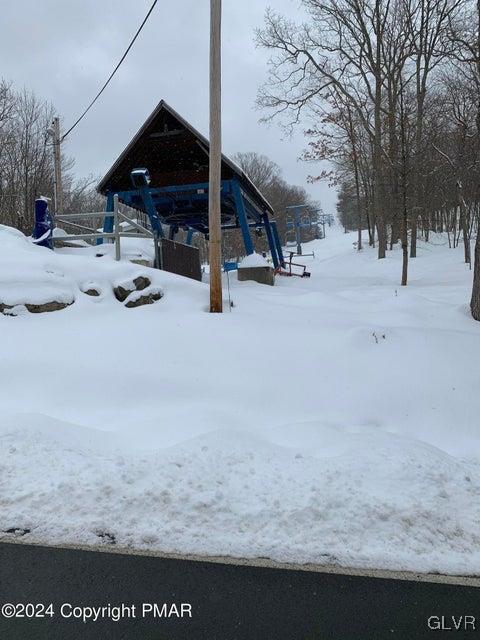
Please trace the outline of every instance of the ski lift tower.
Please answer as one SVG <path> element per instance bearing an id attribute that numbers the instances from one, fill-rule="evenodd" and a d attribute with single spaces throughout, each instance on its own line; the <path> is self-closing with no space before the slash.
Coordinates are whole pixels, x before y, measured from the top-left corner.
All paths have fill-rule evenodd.
<path id="1" fill-rule="evenodd" d="M 302 255 L 302 248 L 301 244 L 302 240 L 301 235 L 301 228 L 307 226 L 312 226 L 309 218 L 309 225 L 306 225 L 304 221 L 302 221 L 302 214 L 304 209 L 308 208 L 308 205 L 304 204 L 300 205 L 294 205 L 286 207 L 287 215 L 288 216 L 290 212 L 293 217 L 289 220 L 287 216 L 287 230 L 294 230 L 295 236 L 295 240 L 297 247 L 297 255 Z"/>
<path id="2" fill-rule="evenodd" d="M 316 209 L 312 209 L 312 205 L 304 204 L 286 206 L 287 218 L 287 225 L 286 223 L 287 232 L 293 230 L 295 235 L 295 241 L 297 249 L 296 254 L 299 255 L 303 255 L 302 250 L 302 229 L 312 229 L 312 215 L 319 216 L 323 215 L 321 208 Z"/>
<path id="3" fill-rule="evenodd" d="M 318 214 L 318 218 L 317 223 L 321 225 L 322 225 L 322 238 L 326 238 L 325 225 L 326 223 L 330 228 L 333 223 L 333 218 L 332 214 L 328 214 L 324 213 L 320 210 L 320 211 L 316 213 Z"/>

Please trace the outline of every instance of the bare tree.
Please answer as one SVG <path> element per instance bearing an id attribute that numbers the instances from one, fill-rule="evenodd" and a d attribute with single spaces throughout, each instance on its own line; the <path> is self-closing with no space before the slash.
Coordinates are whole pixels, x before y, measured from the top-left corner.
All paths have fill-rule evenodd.
<path id="1" fill-rule="evenodd" d="M 248 176 L 259 190 L 263 192 L 270 187 L 272 183 L 281 173 L 280 167 L 266 156 L 255 152 L 238 152 L 232 158 Z"/>
<path id="2" fill-rule="evenodd" d="M 417 235 L 428 241 L 430 232 L 445 229 L 454 248 L 462 236 L 466 261 L 470 262 L 470 237 L 478 227 L 480 179 L 478 146 L 480 126 L 480 64 L 478 58 L 478 23 L 472 20 L 471 0 L 300 0 L 308 18 L 300 26 L 269 10 L 266 15 L 264 28 L 257 32 L 257 43 L 271 52 L 268 81 L 259 91 L 258 103 L 267 113 L 265 120 L 282 115 L 287 127 L 292 127 L 307 117 L 316 123 L 305 132 L 311 138 L 303 158 L 312 162 L 326 160 L 334 164 L 335 175 L 327 178 L 341 185 L 339 212 L 350 226 L 354 211 L 357 228 L 361 232 L 363 214 L 371 245 L 375 241 L 374 228 L 378 234 L 378 257 L 386 257 L 388 230 L 390 234 L 390 250 L 401 239 L 403 254 L 407 250 L 410 236 L 410 257 L 417 255 Z M 408 260 L 403 257 L 402 284 L 408 281 Z"/>
<path id="3" fill-rule="evenodd" d="M 319 109 L 335 90 L 350 107 L 371 139 L 373 186 L 372 202 L 373 214 L 378 232 L 378 257 L 384 259 L 387 246 L 384 191 L 385 155 L 383 133 L 383 104 L 387 82 L 388 65 L 385 65 L 385 55 L 399 49 L 386 44 L 393 32 L 398 45 L 399 38 L 406 39 L 406 31 L 395 27 L 401 15 L 394 3 L 377 0 L 302 0 L 311 20 L 299 26 L 270 11 L 266 13 L 265 28 L 256 32 L 259 44 L 273 52 L 269 67 L 270 81 L 259 92 L 259 105 L 278 114 L 289 112 L 294 116 L 292 122 L 297 122 L 303 109 Z"/>

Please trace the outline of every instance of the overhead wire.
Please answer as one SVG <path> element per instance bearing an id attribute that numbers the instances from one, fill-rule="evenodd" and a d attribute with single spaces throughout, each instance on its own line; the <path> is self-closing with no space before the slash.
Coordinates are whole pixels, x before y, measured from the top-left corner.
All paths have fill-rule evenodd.
<path id="1" fill-rule="evenodd" d="M 82 113 L 73 124 L 61 138 L 61 143 L 69 135 L 87 114 L 102 94 L 124 61 L 135 42 L 153 11 L 158 1 L 159 0 L 154 0 L 144 19 L 118 63 L 97 94 Z"/>

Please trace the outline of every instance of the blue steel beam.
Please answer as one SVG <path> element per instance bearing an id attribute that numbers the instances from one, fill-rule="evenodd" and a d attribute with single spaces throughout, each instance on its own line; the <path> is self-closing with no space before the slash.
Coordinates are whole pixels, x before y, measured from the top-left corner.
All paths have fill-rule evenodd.
<path id="1" fill-rule="evenodd" d="M 297 254 L 300 255 L 302 254 L 301 238 L 300 217 L 301 213 L 299 209 L 298 208 L 294 210 L 295 224 L 295 235 L 297 246 Z"/>
<path id="2" fill-rule="evenodd" d="M 162 187 L 147 187 L 152 195 L 152 196 L 171 193 L 185 192 L 186 193 L 195 192 L 192 194 L 208 198 L 208 191 L 209 183 L 191 183 L 193 184 L 179 185 L 174 185 Z M 233 189 L 232 181 L 228 180 L 223 180 L 221 186 L 222 197 L 225 194 L 232 193 L 232 187 Z M 139 189 L 132 189 L 119 192 L 118 193 L 120 199 L 124 196 L 130 195 L 133 196 L 138 195 Z"/>
<path id="3" fill-rule="evenodd" d="M 276 248 L 270 221 L 267 212 L 263 216 L 263 221 L 269 245 L 272 258 L 275 268 L 277 268 L 280 266 L 279 261 L 277 254 Z"/>
<path id="4" fill-rule="evenodd" d="M 245 248 L 247 255 L 250 255 L 254 253 L 254 248 L 250 233 L 246 212 L 242 195 L 239 183 L 235 179 L 232 185 L 236 208 L 237 215 L 240 227 L 242 232 Z"/>
<path id="5" fill-rule="evenodd" d="M 285 261 L 279 235 L 276 221 L 271 221 L 270 223 L 272 230 L 275 243 L 280 264 L 283 267 L 285 267 Z"/>
<path id="6" fill-rule="evenodd" d="M 146 211 L 151 223 L 152 229 L 157 237 L 163 237 L 163 231 L 161 222 L 159 218 L 158 213 L 156 208 L 148 186 L 144 186 L 139 189 L 140 193 L 145 206 Z"/>

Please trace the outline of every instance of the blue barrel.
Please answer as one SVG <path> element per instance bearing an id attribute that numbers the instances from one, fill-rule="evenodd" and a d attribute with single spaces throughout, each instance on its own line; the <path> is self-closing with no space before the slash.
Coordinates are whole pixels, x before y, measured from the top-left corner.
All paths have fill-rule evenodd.
<path id="1" fill-rule="evenodd" d="M 54 225 L 53 220 L 48 208 L 48 203 L 46 199 L 41 197 L 35 200 L 35 224 L 33 232 L 33 238 L 36 240 L 43 239 L 36 244 L 52 249 L 53 249 L 52 233 Z"/>

